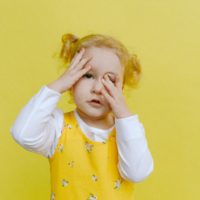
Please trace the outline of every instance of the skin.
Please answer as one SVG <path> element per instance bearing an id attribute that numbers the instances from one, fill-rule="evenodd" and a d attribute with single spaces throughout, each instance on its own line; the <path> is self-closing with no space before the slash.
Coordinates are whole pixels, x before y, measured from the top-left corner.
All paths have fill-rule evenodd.
<path id="1" fill-rule="evenodd" d="M 120 118 L 127 117 L 132 115 L 125 101 L 125 99 L 122 93 L 123 85 L 124 68 L 123 68 L 118 57 L 113 50 L 105 47 L 92 47 L 86 48 L 82 58 L 90 57 L 91 59 L 84 65 L 90 65 L 91 69 L 84 74 L 72 87 L 71 89 L 74 100 L 77 106 L 77 111 L 82 119 L 90 126 L 102 129 L 107 129 L 113 127 L 115 122 L 113 118 Z M 94 98 L 98 98 L 103 104 L 100 108 L 93 107 L 87 102 Z"/>

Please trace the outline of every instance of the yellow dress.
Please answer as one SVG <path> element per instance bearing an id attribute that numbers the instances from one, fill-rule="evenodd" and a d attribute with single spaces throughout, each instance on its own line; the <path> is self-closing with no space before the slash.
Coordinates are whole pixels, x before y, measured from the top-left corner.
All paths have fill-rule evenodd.
<path id="1" fill-rule="evenodd" d="M 74 115 L 74 111 L 64 113 L 64 120 L 65 124 L 54 153 L 49 159 L 51 183 L 51 200 L 134 200 L 134 188 L 135 184 L 133 182 L 123 179 L 120 175 L 117 168 L 118 160 L 118 153 L 116 143 L 116 130 L 114 126 L 106 142 L 101 142 L 93 141 L 85 136 L 78 124 Z"/>

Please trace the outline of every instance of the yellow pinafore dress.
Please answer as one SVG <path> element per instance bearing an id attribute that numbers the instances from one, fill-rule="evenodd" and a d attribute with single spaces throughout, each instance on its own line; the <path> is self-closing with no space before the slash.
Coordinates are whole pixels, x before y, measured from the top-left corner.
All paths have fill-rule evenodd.
<path id="1" fill-rule="evenodd" d="M 118 153 L 116 143 L 116 131 L 114 126 L 106 142 L 99 142 L 90 140 L 82 131 L 77 122 L 73 111 L 64 114 L 64 120 L 65 124 L 54 153 L 49 159 L 51 183 L 51 200 L 134 200 L 135 186 L 133 182 L 123 179 L 120 175 L 117 168 L 118 158 Z"/>

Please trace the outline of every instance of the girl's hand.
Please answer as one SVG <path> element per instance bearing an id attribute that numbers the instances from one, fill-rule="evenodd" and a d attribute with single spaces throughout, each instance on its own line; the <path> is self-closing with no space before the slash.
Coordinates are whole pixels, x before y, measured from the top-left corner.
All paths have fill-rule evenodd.
<path id="1" fill-rule="evenodd" d="M 76 53 L 72 60 L 68 69 L 56 80 L 48 85 L 51 88 L 56 90 L 61 93 L 65 92 L 66 91 L 72 87 L 91 67 L 92 66 L 88 65 L 86 67 L 86 63 L 93 57 L 90 57 L 82 58 L 83 54 L 85 50 L 83 47 L 80 52 Z"/>
<path id="2" fill-rule="evenodd" d="M 129 110 L 126 104 L 125 99 L 122 92 L 121 84 L 119 76 L 115 77 L 115 83 L 112 82 L 111 80 L 112 80 L 108 74 L 107 74 L 102 78 L 102 82 L 105 87 L 102 89 L 102 93 L 108 102 L 112 110 L 112 111 L 116 118 L 121 118 L 131 116 L 132 114 Z"/>

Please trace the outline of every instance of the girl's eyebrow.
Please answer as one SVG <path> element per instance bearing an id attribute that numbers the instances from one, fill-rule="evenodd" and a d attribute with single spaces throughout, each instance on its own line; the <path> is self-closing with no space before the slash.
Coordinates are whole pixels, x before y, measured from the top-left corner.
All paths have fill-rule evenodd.
<path id="1" fill-rule="evenodd" d="M 92 68 L 87 72 L 95 72 L 96 70 Z M 107 74 L 105 73 L 110 73 L 114 75 L 117 75 L 117 73 L 108 71 L 109 72 L 104 73 Z"/>

